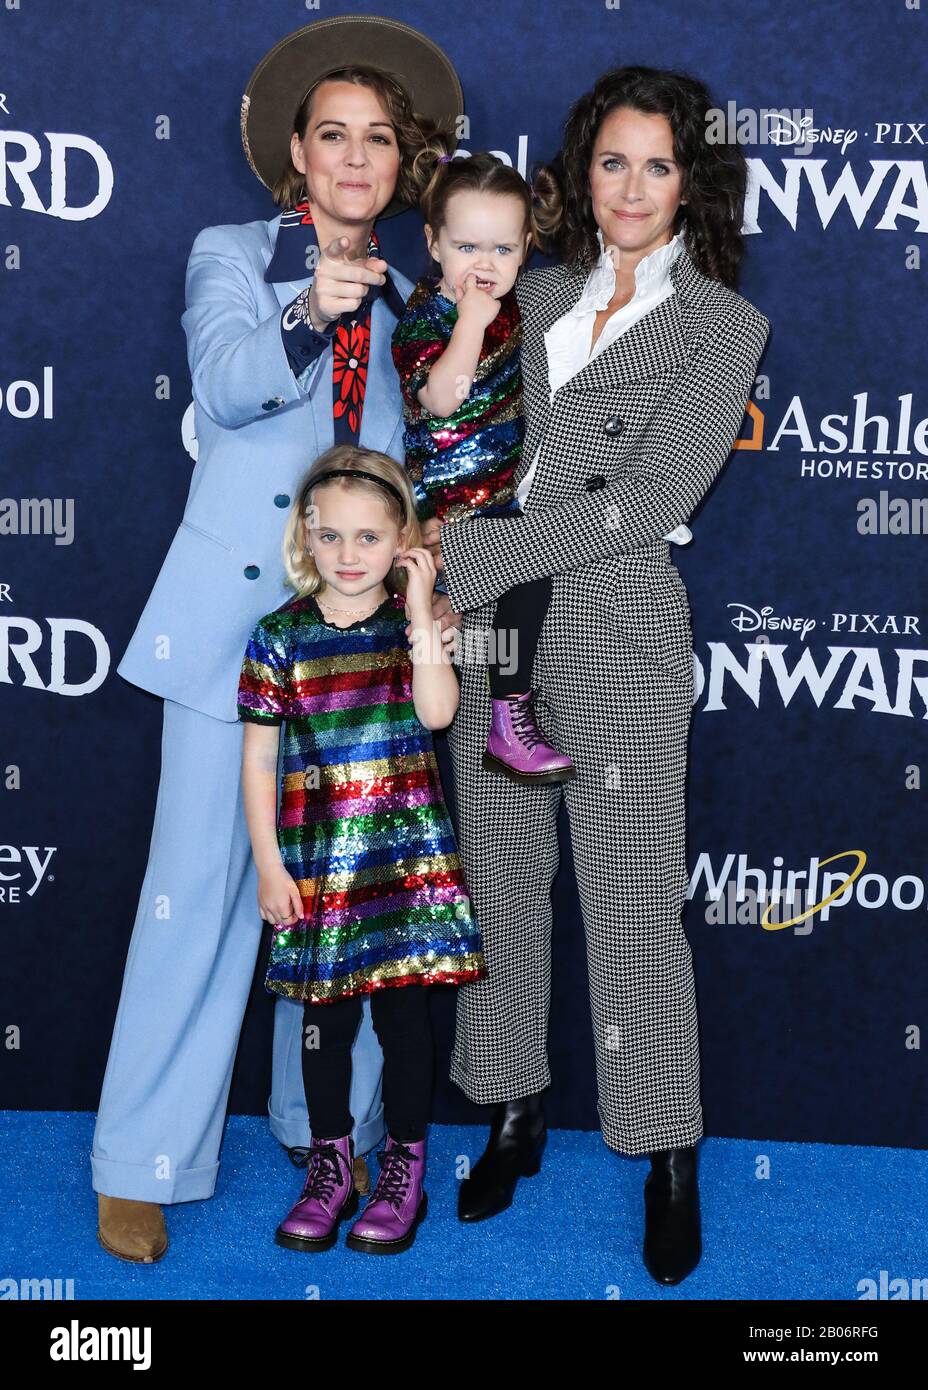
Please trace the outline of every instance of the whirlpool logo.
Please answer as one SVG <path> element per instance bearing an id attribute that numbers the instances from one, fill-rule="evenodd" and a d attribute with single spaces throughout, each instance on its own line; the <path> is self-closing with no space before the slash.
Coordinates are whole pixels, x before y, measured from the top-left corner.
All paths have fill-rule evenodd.
<path id="1" fill-rule="evenodd" d="M 806 935 L 812 932 L 814 919 L 826 924 L 833 910 L 852 904 L 867 911 L 878 911 L 888 905 L 901 912 L 924 910 L 928 896 L 924 879 L 914 874 L 903 874 L 891 879 L 877 872 L 864 872 L 869 857 L 863 849 L 844 849 L 824 858 L 813 854 L 805 868 L 786 869 L 782 856 L 773 856 L 770 870 L 750 864 L 746 854 L 728 853 L 717 871 L 708 852 L 700 855 L 690 881 L 687 897 L 695 900 L 701 891 L 707 904 L 705 919 L 709 924 L 758 926 L 767 931 L 793 930 L 794 934 Z"/>

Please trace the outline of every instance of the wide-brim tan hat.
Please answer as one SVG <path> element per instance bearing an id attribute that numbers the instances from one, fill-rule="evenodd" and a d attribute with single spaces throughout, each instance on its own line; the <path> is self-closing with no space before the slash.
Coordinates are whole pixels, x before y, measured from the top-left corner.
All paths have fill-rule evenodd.
<path id="1" fill-rule="evenodd" d="M 259 62 L 248 82 L 241 104 L 241 133 L 245 154 L 252 171 L 270 190 L 290 159 L 290 143 L 295 113 L 310 88 L 322 74 L 350 63 L 364 63 L 393 74 L 408 90 L 414 112 L 437 121 L 451 134 L 453 150 L 455 126 L 464 109 L 463 91 L 455 67 L 442 49 L 422 33 L 398 21 L 378 16 L 345 15 L 313 22 L 281 39 Z M 406 210 L 409 205 L 395 196 L 379 216 L 384 218 Z"/>

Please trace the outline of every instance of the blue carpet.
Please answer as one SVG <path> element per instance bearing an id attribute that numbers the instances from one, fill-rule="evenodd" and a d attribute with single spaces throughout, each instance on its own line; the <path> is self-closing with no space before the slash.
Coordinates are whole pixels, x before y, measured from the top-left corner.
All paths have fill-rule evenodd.
<path id="1" fill-rule="evenodd" d="M 230 1116 L 215 1197 L 165 1208 L 171 1246 L 162 1263 L 134 1267 L 107 1255 L 96 1241 L 96 1194 L 92 1191 L 88 1161 L 95 1116 L 88 1113 L 0 1112 L 0 1149 L 6 1188 L 1 1279 L 72 1279 L 74 1299 L 403 1299 L 814 1299 L 857 1299 L 859 1280 L 921 1277 L 925 1270 L 924 1193 L 928 1167 L 926 1151 L 717 1139 L 704 1140 L 699 1154 L 704 1256 L 695 1272 L 677 1288 L 661 1288 L 641 1265 L 642 1187 L 649 1160 L 620 1158 L 605 1147 L 598 1132 L 551 1131 L 541 1173 L 520 1183 L 512 1208 L 493 1219 L 468 1228 L 456 1219 L 456 1166 L 463 1155 L 480 1156 L 487 1131 L 477 1127 L 431 1126 L 428 1165 L 429 1214 L 412 1249 L 396 1257 L 373 1257 L 338 1247 L 314 1257 L 274 1246 L 274 1229 L 299 1194 L 303 1179 L 260 1117 Z M 770 1178 L 756 1176 L 768 1158 Z"/>

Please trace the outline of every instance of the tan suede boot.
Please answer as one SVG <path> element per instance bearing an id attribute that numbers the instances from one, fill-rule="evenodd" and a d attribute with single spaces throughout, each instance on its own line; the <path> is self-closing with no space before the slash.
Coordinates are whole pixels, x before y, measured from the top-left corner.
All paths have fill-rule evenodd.
<path id="1" fill-rule="evenodd" d="M 168 1240 L 161 1207 L 157 1203 L 112 1197 L 98 1192 L 98 1240 L 107 1252 L 123 1260 L 139 1263 L 151 1263 L 162 1259 L 168 1247 Z"/>
<path id="2" fill-rule="evenodd" d="M 364 1156 L 354 1157 L 353 1166 L 353 1180 L 355 1189 L 359 1194 L 364 1195 L 368 1194 L 370 1190 L 370 1180 L 369 1171 Z"/>

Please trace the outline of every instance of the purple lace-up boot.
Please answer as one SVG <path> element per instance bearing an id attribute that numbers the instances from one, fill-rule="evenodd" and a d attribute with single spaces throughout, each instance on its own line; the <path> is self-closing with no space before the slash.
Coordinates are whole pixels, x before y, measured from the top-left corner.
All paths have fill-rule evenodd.
<path id="1" fill-rule="evenodd" d="M 484 769 L 501 773 L 518 782 L 527 784 L 561 782 L 572 779 L 576 776 L 573 760 L 548 745 L 538 728 L 533 707 L 533 691 L 512 695 L 502 699 L 491 698 L 492 720 L 486 749 L 482 759 Z"/>
<path id="2" fill-rule="evenodd" d="M 401 1143 L 388 1134 L 386 1148 L 378 1154 L 382 1164 L 378 1183 L 363 1213 L 353 1225 L 346 1239 L 348 1248 L 369 1253 L 384 1254 L 400 1253 L 412 1245 L 419 1225 L 427 1214 L 427 1196 L 423 1189 L 426 1141 Z"/>
<path id="3" fill-rule="evenodd" d="M 300 1198 L 276 1230 L 275 1243 L 291 1249 L 314 1252 L 329 1249 L 337 1241 L 339 1222 L 357 1213 L 358 1197 L 353 1180 L 353 1141 L 350 1134 L 340 1138 L 326 1139 L 313 1137 L 310 1149 L 305 1151 L 308 1172 Z"/>

